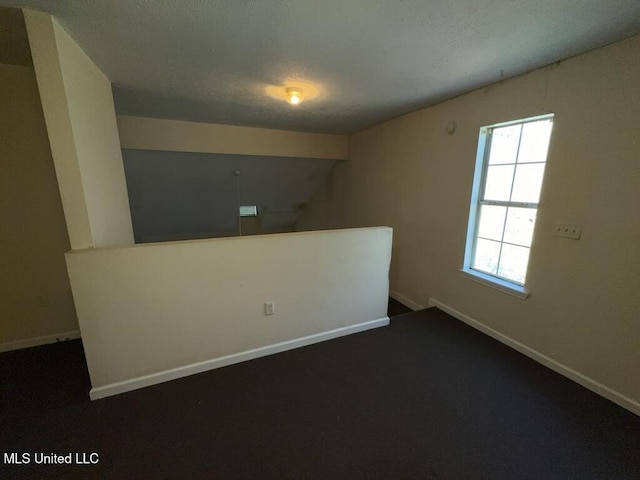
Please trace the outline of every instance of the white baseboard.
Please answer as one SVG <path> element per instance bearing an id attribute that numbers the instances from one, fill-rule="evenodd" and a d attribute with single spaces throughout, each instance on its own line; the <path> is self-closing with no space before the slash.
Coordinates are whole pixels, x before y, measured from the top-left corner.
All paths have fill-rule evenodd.
<path id="1" fill-rule="evenodd" d="M 504 344 L 531 358 L 541 364 L 579 384 L 599 395 L 640 416 L 640 403 L 559 362 L 491 328 L 468 316 L 442 303 L 435 299 L 429 298 L 429 306 L 434 306 L 441 310 L 499 341 Z"/>
<path id="2" fill-rule="evenodd" d="M 385 317 L 379 319 L 315 334 L 246 351 L 208 360 L 160 372 L 91 389 L 90 394 L 91 400 L 103 398 L 161 383 L 218 368 L 301 347 L 387 325 L 389 324 L 389 317 Z"/>
<path id="3" fill-rule="evenodd" d="M 404 305 L 414 311 L 421 310 L 428 307 L 422 305 L 395 291 L 391 290 L 388 295 L 395 300 L 396 300 Z"/>
<path id="4" fill-rule="evenodd" d="M 81 337 L 79 329 L 72 331 L 25 339 L 10 342 L 0 343 L 0 353 L 15 350 L 33 347 L 80 338 Z"/>

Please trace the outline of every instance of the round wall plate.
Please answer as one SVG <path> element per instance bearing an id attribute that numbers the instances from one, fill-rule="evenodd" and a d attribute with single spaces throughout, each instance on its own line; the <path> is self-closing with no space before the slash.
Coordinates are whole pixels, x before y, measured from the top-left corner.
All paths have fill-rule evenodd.
<path id="1" fill-rule="evenodd" d="M 446 126 L 446 133 L 449 134 L 454 134 L 457 129 L 457 122 L 455 121 L 450 121 Z"/>

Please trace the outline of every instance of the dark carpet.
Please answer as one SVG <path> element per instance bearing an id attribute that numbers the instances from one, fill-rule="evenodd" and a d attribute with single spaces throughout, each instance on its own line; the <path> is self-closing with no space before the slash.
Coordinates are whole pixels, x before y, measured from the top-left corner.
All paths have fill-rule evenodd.
<path id="1" fill-rule="evenodd" d="M 391 318 L 397 316 L 412 312 L 412 310 L 398 301 L 392 298 L 389 298 L 388 305 L 388 311 L 387 315 Z"/>
<path id="2" fill-rule="evenodd" d="M 1 354 L 1 452 L 99 453 L 98 465 L 0 465 L 0 478 L 237 479 L 485 479 L 490 480 L 640 479 L 640 418 L 435 309 L 397 316 L 388 326 L 93 402 L 88 401 L 89 382 L 80 340 Z"/>

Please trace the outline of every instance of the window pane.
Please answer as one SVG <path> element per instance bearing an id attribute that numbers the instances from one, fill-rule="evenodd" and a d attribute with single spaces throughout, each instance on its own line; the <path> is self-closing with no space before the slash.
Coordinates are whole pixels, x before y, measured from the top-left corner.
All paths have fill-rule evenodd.
<path id="1" fill-rule="evenodd" d="M 507 207 L 498 206 L 482 205 L 480 212 L 480 218 L 478 232 L 479 237 L 501 241 L 503 233 L 505 218 Z"/>
<path id="2" fill-rule="evenodd" d="M 239 206 L 239 216 L 243 217 L 252 216 L 257 216 L 257 206 Z"/>
<path id="3" fill-rule="evenodd" d="M 464 268 L 476 270 L 497 277 L 495 281 L 501 284 L 499 278 L 518 284 L 524 284 L 537 214 L 537 210 L 545 169 L 547 153 L 553 125 L 553 119 L 551 114 L 545 118 L 527 119 L 515 122 L 508 125 L 482 127 L 480 131 L 480 143 L 482 163 L 477 165 L 474 178 L 473 200 L 469 222 L 468 243 L 464 261 Z"/>
<path id="4" fill-rule="evenodd" d="M 520 149 L 518 155 L 518 163 L 538 162 L 542 162 L 546 161 L 547 154 L 552 125 L 551 119 L 527 123 L 523 126 L 522 137 L 520 145 Z"/>
<path id="5" fill-rule="evenodd" d="M 511 201 L 517 202 L 538 203 L 545 165 L 544 163 L 541 164 L 517 164 Z"/>
<path id="6" fill-rule="evenodd" d="M 487 175 L 484 194 L 484 200 L 491 200 L 508 201 L 511 190 L 511 186 L 513 179 L 514 165 L 509 165 L 507 166 L 489 166 L 487 170 Z"/>
<path id="7" fill-rule="evenodd" d="M 511 163 L 515 163 L 519 144 L 522 124 L 505 127 L 493 128 L 490 149 L 489 165 Z"/>
<path id="8" fill-rule="evenodd" d="M 523 284 L 525 279 L 529 253 L 529 248 L 503 244 L 499 267 L 498 271 L 498 275 L 518 283 Z"/>
<path id="9" fill-rule="evenodd" d="M 475 256 L 472 268 L 496 275 L 497 270 L 498 261 L 500 253 L 500 242 L 492 241 L 490 240 L 478 239 L 476 245 Z"/>
<path id="10" fill-rule="evenodd" d="M 532 208 L 523 208 L 509 207 L 508 210 L 504 238 L 505 242 L 513 243 L 529 247 L 531 244 L 537 210 Z"/>

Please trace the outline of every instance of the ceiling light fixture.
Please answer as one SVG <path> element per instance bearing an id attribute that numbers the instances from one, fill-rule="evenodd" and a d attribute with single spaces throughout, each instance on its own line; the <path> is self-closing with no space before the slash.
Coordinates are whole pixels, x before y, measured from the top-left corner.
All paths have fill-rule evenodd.
<path id="1" fill-rule="evenodd" d="M 295 88 L 287 88 L 286 91 L 286 98 L 287 102 L 294 106 L 299 104 L 303 101 L 303 96 L 301 92 Z"/>

